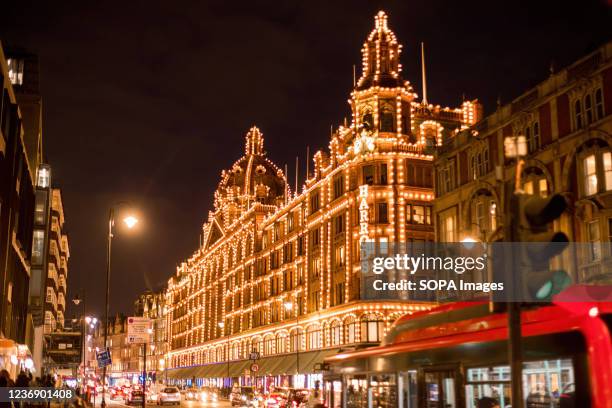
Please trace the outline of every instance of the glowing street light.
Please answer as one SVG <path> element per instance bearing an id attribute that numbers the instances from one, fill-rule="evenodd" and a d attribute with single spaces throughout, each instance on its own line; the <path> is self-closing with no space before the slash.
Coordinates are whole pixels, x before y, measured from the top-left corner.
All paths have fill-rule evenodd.
<path id="1" fill-rule="evenodd" d="M 139 221 L 137 218 L 131 215 L 124 218 L 123 221 L 129 229 L 132 229 Z"/>

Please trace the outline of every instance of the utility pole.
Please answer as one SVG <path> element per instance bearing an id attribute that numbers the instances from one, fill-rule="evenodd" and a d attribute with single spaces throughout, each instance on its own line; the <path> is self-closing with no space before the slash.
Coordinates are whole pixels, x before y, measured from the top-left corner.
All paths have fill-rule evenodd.
<path id="1" fill-rule="evenodd" d="M 142 408 L 146 408 L 146 389 L 147 371 L 146 367 L 147 355 L 147 342 L 143 343 L 143 391 Z"/>

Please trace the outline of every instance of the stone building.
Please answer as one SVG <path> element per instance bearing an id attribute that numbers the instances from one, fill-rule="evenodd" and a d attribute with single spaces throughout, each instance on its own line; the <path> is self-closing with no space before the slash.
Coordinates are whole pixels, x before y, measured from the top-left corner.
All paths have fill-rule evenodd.
<path id="1" fill-rule="evenodd" d="M 503 239 L 504 214 L 514 187 L 515 165 L 504 157 L 504 139 L 509 136 L 525 135 L 527 141 L 528 153 L 521 175 L 522 188 L 526 193 L 546 196 L 552 193 L 563 193 L 568 200 L 569 208 L 556 223 L 555 228 L 566 233 L 571 241 L 584 242 L 611 241 L 612 232 L 612 41 L 560 71 L 553 73 L 542 82 L 472 126 L 455 134 L 438 149 L 435 161 L 436 198 L 433 202 L 436 227 L 436 240 L 454 242 L 469 238 L 487 242 Z M 582 282 L 610 278 L 611 271 L 606 247 L 595 245 L 573 255 L 565 254 L 562 260 L 564 268 L 571 272 L 575 281 Z"/>
<path id="2" fill-rule="evenodd" d="M 477 122 L 481 111 L 478 101 L 465 102 L 460 108 L 445 108 L 420 101 L 409 82 L 402 78 L 400 60 L 401 46 L 388 26 L 388 16 L 382 11 L 375 16 L 375 27 L 364 43 L 362 73 L 350 95 L 351 123 L 338 127 L 331 137 L 328 150 L 315 152 L 313 167 L 299 193 L 291 191 L 286 175 L 265 155 L 263 135 L 257 127 L 250 128 L 246 136 L 244 155 L 221 174 L 221 180 L 214 196 L 214 208 L 203 227 L 203 244 L 189 259 L 182 263 L 167 285 L 170 352 L 168 376 L 171 380 L 213 384 L 226 387 L 237 382 L 265 387 L 276 385 L 313 386 L 319 375 L 315 371 L 325 356 L 343 349 L 361 347 L 378 343 L 390 325 L 398 316 L 427 308 L 427 302 L 370 301 L 361 298 L 360 243 L 426 242 L 434 239 L 432 217 L 433 186 L 432 165 L 434 149 L 457 132 Z"/>

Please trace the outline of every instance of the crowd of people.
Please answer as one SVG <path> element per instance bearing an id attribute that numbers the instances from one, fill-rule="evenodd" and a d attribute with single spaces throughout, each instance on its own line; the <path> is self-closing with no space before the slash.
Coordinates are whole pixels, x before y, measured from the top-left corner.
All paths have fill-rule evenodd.
<path id="1" fill-rule="evenodd" d="M 46 387 L 55 388 L 62 387 L 62 384 L 58 384 L 54 376 L 48 374 L 41 377 L 33 377 L 32 373 L 30 372 L 21 371 L 13 381 L 13 379 L 8 371 L 4 369 L 0 371 L 0 387 L 16 387 L 20 388 L 41 387 Z M 0 401 L 0 408 L 19 408 L 42 407 L 51 407 L 51 404 L 46 402 L 36 403 L 20 403 L 16 404 L 12 402 L 4 402 Z M 77 394 L 77 398 L 73 399 L 70 403 L 61 404 L 64 406 L 70 405 L 73 407 L 85 407 L 86 405 L 84 400 Z"/>

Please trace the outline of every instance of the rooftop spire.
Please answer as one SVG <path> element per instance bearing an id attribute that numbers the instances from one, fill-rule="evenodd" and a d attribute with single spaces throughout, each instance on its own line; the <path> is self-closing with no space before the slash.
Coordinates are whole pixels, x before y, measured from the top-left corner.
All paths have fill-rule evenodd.
<path id="1" fill-rule="evenodd" d="M 421 48 L 422 70 L 422 93 L 423 93 L 422 97 L 422 102 L 425 106 L 426 105 L 428 104 L 427 100 L 427 96 L 426 75 L 425 55 L 424 46 L 424 42 L 421 42 Z"/>
<path id="2" fill-rule="evenodd" d="M 401 67 L 399 60 L 402 46 L 398 43 L 394 33 L 388 28 L 388 19 L 387 14 L 383 11 L 379 11 L 375 17 L 375 26 L 365 42 L 362 49 L 362 74 L 357 83 L 356 89 L 365 89 L 374 86 L 394 87 L 403 85 L 400 75 Z"/>
<path id="3" fill-rule="evenodd" d="M 249 131 L 246 136 L 245 155 L 263 155 L 263 135 L 257 127 L 253 126 Z"/>

